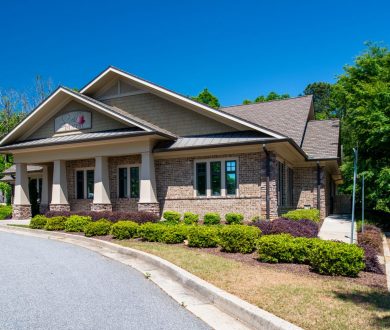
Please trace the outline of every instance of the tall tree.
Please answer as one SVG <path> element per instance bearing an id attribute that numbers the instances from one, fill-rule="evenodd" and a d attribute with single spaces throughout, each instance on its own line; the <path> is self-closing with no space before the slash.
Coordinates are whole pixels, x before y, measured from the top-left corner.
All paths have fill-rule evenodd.
<path id="1" fill-rule="evenodd" d="M 313 95 L 314 110 L 315 114 L 315 118 L 319 120 L 333 118 L 338 117 L 338 113 L 335 108 L 333 100 L 333 88 L 332 84 L 325 82 L 313 82 L 315 83 L 308 84 L 305 89 L 303 93 L 305 95 Z"/>
<path id="2" fill-rule="evenodd" d="M 357 57 L 353 65 L 344 67 L 344 73 L 340 75 L 335 86 L 335 101 L 342 118 L 342 140 L 345 156 L 342 168 L 344 175 L 346 192 L 352 190 L 353 147 L 358 147 L 359 153 L 359 160 L 358 164 L 360 173 L 365 173 L 367 203 L 370 208 L 390 213 L 390 77 L 390 50 L 370 43 L 367 48 L 361 55 Z"/>
<path id="3" fill-rule="evenodd" d="M 289 98 L 291 96 L 288 94 L 279 94 L 275 92 L 272 91 L 267 95 L 266 96 L 262 95 L 258 96 L 253 102 L 251 100 L 245 99 L 243 102 L 243 104 L 247 104 L 256 103 L 266 102 L 276 100 L 280 100 Z"/>
<path id="4" fill-rule="evenodd" d="M 218 98 L 211 93 L 209 91 L 206 87 L 202 92 L 200 92 L 198 96 L 192 97 L 191 98 L 196 101 L 202 103 L 211 107 L 217 109 L 221 106 L 220 105 Z"/>

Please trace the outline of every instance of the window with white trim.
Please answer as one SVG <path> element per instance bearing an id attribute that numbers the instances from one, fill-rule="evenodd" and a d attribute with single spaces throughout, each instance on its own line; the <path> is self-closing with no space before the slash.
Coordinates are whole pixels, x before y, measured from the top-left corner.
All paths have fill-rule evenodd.
<path id="1" fill-rule="evenodd" d="M 238 160 L 233 158 L 229 159 L 217 159 L 199 160 L 195 161 L 194 172 L 194 195 L 198 197 L 238 196 Z"/>
<path id="2" fill-rule="evenodd" d="M 77 168 L 75 178 L 76 176 L 76 183 L 75 187 L 76 191 L 76 198 L 79 199 L 93 199 L 94 195 L 94 169 L 92 168 L 86 168 L 84 169 L 78 169 Z"/>
<path id="3" fill-rule="evenodd" d="M 139 198 L 140 192 L 140 170 L 139 166 L 129 165 L 124 166 L 118 166 L 118 198 Z"/>

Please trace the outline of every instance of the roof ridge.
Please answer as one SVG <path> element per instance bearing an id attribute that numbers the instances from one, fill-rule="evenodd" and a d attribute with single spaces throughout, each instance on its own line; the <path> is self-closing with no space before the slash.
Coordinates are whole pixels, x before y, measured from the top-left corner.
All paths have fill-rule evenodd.
<path id="1" fill-rule="evenodd" d="M 333 121 L 340 121 L 340 119 L 338 118 L 330 118 L 328 119 L 317 119 L 307 121 L 309 122 L 318 122 Z"/>
<path id="2" fill-rule="evenodd" d="M 221 107 L 218 109 L 223 109 L 235 107 L 242 107 L 254 105 L 261 104 L 268 104 L 276 102 L 280 102 L 298 99 L 301 98 L 311 98 L 314 96 L 311 94 L 309 95 L 305 95 L 299 96 L 283 99 L 266 101 L 262 102 L 256 102 L 248 104 L 244 104 L 232 105 Z"/>

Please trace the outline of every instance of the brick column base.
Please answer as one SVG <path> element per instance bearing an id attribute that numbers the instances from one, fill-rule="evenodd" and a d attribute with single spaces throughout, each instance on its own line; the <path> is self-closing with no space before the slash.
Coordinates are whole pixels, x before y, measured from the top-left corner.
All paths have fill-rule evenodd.
<path id="1" fill-rule="evenodd" d="M 12 218 L 13 219 L 18 220 L 22 220 L 31 218 L 32 215 L 31 210 L 31 205 L 29 204 L 25 205 L 13 205 Z"/>
<path id="2" fill-rule="evenodd" d="M 159 203 L 138 203 L 138 211 L 146 212 L 150 212 L 155 214 L 159 216 L 160 216 L 160 207 Z"/>
<path id="3" fill-rule="evenodd" d="M 70 210 L 70 205 L 68 204 L 50 204 L 49 209 L 51 210 L 49 211 L 64 212 L 69 212 Z"/>
<path id="4" fill-rule="evenodd" d="M 98 204 L 92 203 L 91 207 L 91 211 L 101 212 L 102 211 L 107 211 L 112 212 L 112 204 L 106 203 L 108 204 Z"/>

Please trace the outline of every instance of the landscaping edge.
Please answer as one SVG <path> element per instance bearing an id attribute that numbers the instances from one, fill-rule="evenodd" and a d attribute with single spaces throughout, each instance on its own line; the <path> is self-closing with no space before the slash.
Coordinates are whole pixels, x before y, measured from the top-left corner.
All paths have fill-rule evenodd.
<path id="1" fill-rule="evenodd" d="M 129 256 L 140 260 L 150 264 L 166 272 L 173 280 L 178 282 L 195 293 L 203 298 L 207 299 L 219 309 L 229 315 L 240 320 L 249 326 L 256 329 L 279 330 L 297 330 L 301 328 L 272 314 L 253 305 L 209 283 L 173 264 L 161 258 L 148 253 L 109 242 L 92 238 L 60 232 L 50 232 L 41 230 L 18 227 L 0 226 L 0 231 L 8 232 L 18 234 L 23 233 L 38 237 L 49 239 L 51 237 L 70 238 L 74 240 L 86 243 L 92 247 L 104 247 L 109 249 L 114 252 Z M 84 245 L 78 245 L 85 248 L 90 248 Z M 76 244 L 73 242 L 65 241 L 67 243 Z"/>

